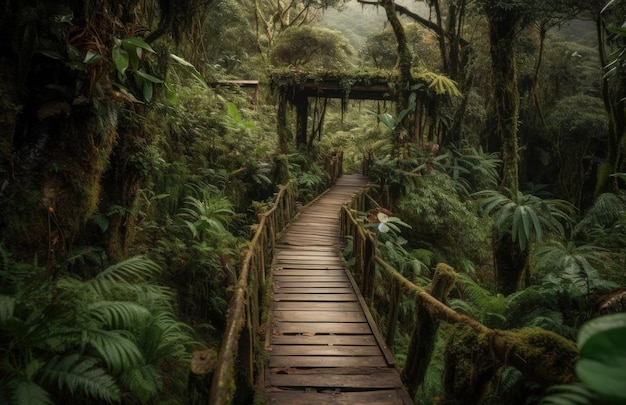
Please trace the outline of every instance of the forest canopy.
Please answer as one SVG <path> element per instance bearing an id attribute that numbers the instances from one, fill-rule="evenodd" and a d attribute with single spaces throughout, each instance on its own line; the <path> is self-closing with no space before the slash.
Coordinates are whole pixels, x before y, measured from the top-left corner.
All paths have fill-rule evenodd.
<path id="1" fill-rule="evenodd" d="M 411 340 L 422 305 L 382 280 L 386 270 L 420 297 L 437 284 L 437 268 L 454 271 L 453 284 L 438 300 L 466 326 L 437 321 L 419 382 L 405 381 L 418 404 L 511 403 L 625 403 L 620 382 L 626 366 L 624 351 L 626 287 L 625 105 L 626 3 L 616 0 L 501 1 L 471 0 L 272 0 L 4 0 L 0 6 L 0 348 L 0 403 L 205 403 L 210 382 L 190 378 L 190 365 L 198 352 L 214 363 L 231 316 L 228 307 L 260 217 L 278 203 L 274 199 L 290 190 L 301 207 L 332 185 L 336 168 L 369 176 L 372 211 L 355 213 L 375 241 L 377 283 L 370 290 L 373 319 L 393 325 L 384 331 L 400 369 L 413 355 Z M 577 359 L 561 375 L 548 377 L 496 354 L 510 349 L 523 356 Z M 231 383 L 237 387 L 234 403 L 262 402 L 263 392 L 240 376 Z M 319 89 L 331 79 L 343 96 L 334 100 Z M 369 86 L 379 86 L 375 97 L 349 98 Z M 346 238 L 346 261 L 356 241 Z M 301 95 L 305 84 L 318 92 Z"/>

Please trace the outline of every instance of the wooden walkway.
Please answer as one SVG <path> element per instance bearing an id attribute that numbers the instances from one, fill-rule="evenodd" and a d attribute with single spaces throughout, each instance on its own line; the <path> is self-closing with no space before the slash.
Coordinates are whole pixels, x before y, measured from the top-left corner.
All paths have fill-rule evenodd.
<path id="1" fill-rule="evenodd" d="M 350 274 L 338 254 L 342 244 L 340 237 L 339 212 L 341 204 L 350 200 L 351 196 L 367 184 L 363 176 L 342 176 L 326 194 L 304 209 L 284 233 L 276 249 L 274 262 L 273 291 L 273 324 L 268 364 L 266 368 L 265 389 L 270 404 L 290 405 L 313 404 L 413 404 L 403 387 L 391 353 L 386 347 Z"/>

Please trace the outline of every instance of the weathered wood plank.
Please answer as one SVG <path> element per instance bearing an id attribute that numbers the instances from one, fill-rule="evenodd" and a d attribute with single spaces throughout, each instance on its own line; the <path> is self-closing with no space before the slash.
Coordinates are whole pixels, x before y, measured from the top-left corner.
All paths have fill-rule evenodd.
<path id="1" fill-rule="evenodd" d="M 268 373 L 267 378 L 272 386 L 283 387 L 317 387 L 358 388 L 381 389 L 389 388 L 393 389 L 402 385 L 399 375 L 395 369 L 377 368 L 363 368 L 337 368 L 332 370 L 324 369 L 296 369 L 294 374 L 276 373 Z M 342 373 L 340 370 L 349 370 Z M 309 370 L 316 372 L 310 374 Z"/>
<path id="2" fill-rule="evenodd" d="M 274 280 L 278 282 L 297 282 L 301 283 L 316 282 L 344 282 L 347 280 L 347 276 L 343 275 L 344 276 L 290 276 L 292 275 L 286 276 L 282 276 L 274 276 Z"/>
<path id="3" fill-rule="evenodd" d="M 276 332 L 281 333 L 316 334 L 367 334 L 371 334 L 370 326 L 366 323 L 346 323 L 324 322 L 276 322 Z"/>
<path id="4" fill-rule="evenodd" d="M 349 356 L 357 357 L 362 356 L 377 356 L 381 355 L 380 349 L 376 346 L 340 346 L 306 345 L 273 345 L 271 354 L 274 356 Z"/>
<path id="5" fill-rule="evenodd" d="M 346 294 L 290 294 L 274 293 L 273 298 L 274 301 L 357 301 L 357 297 L 354 293 Z"/>
<path id="6" fill-rule="evenodd" d="M 355 293 L 351 287 L 340 286 L 334 287 L 324 286 L 326 287 L 283 287 L 276 285 L 274 287 L 274 291 L 278 293 L 287 294 L 300 294 L 304 293 L 325 294 L 348 294 Z"/>
<path id="7" fill-rule="evenodd" d="M 395 390 L 383 390 L 379 391 L 353 392 L 338 392 L 316 393 L 291 391 L 273 392 L 268 394 L 268 398 L 269 404 L 284 405 L 282 404 L 297 405 L 325 405 L 329 404 L 336 405 L 356 405 L 354 404 L 380 405 L 401 404 L 405 403 L 400 393 Z"/>
<path id="8" fill-rule="evenodd" d="M 332 269 L 328 268 L 322 269 L 309 269 L 311 268 L 303 269 L 297 269 L 283 268 L 279 270 L 276 270 L 274 274 L 277 276 L 291 276 L 289 275 L 298 276 L 344 276 L 345 272 L 340 269 Z"/>
<path id="9" fill-rule="evenodd" d="M 362 312 L 361 306 L 356 302 L 310 302 L 288 301 L 284 301 L 280 302 L 274 302 L 274 311 L 325 311 L 348 312 Z"/>
<path id="10" fill-rule="evenodd" d="M 366 322 L 366 318 L 364 314 L 360 312 L 348 312 L 324 311 L 273 311 L 273 319 L 277 321 L 290 322 L 344 322 L 348 323 L 359 322 Z"/>
<path id="11" fill-rule="evenodd" d="M 358 345 L 367 346 L 373 346 L 378 344 L 372 335 L 273 335 L 270 341 L 272 345 L 288 345 L 292 344 L 301 345 L 345 345 L 354 346 Z"/>
<path id="12" fill-rule="evenodd" d="M 347 356 L 270 356 L 269 363 L 269 367 L 387 367 L 387 364 L 383 356 L 378 355 L 374 356 L 361 356 L 357 357 Z"/>

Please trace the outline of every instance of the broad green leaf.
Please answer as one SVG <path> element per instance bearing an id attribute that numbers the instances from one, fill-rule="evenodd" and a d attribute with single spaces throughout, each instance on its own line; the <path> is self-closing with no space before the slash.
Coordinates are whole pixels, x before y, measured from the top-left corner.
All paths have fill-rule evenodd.
<path id="1" fill-rule="evenodd" d="M 131 37 L 127 38 L 124 38 L 122 41 L 126 49 L 126 46 L 131 45 L 132 47 L 144 49 L 152 53 L 156 53 L 152 47 L 143 40 L 139 38 L 135 37 Z"/>
<path id="2" fill-rule="evenodd" d="M 124 74 L 129 65 L 129 61 L 127 52 L 123 50 L 118 47 L 114 47 L 112 51 L 112 57 L 117 70 L 122 74 Z"/>
<path id="3" fill-rule="evenodd" d="M 170 54 L 170 57 L 178 63 L 185 68 L 185 70 L 191 74 L 196 80 L 198 82 L 206 89 L 210 88 L 209 87 L 205 80 L 197 69 L 190 63 L 184 59 L 174 54 Z"/>
<path id="4" fill-rule="evenodd" d="M 615 359 L 614 364 L 609 364 L 605 361 L 590 360 L 581 358 L 576 365 L 576 374 L 580 380 L 596 392 L 603 398 L 620 403 L 626 402 L 626 392 L 624 389 L 624 383 L 626 380 L 626 357 L 621 356 Z"/>
<path id="5" fill-rule="evenodd" d="M 143 95 L 146 102 L 150 102 L 152 100 L 153 94 L 153 83 L 150 81 L 146 80 L 143 84 Z"/>
<path id="6" fill-rule="evenodd" d="M 626 328 L 626 313 L 617 313 L 596 318 L 584 324 L 581 328 L 578 334 L 577 341 L 578 346 L 582 349 L 586 344 L 588 339 L 600 332 L 618 329 Z"/>
<path id="7" fill-rule="evenodd" d="M 150 82 L 155 83 L 163 83 L 163 80 L 160 79 L 154 76 L 149 74 L 142 70 L 138 70 L 136 73 L 143 78 Z"/>
<path id="8" fill-rule="evenodd" d="M 378 115 L 379 120 L 386 126 L 390 129 L 394 129 L 395 128 L 396 122 L 394 118 L 391 114 L 387 113 L 383 113 Z"/>
<path id="9" fill-rule="evenodd" d="M 576 373 L 579 379 L 602 397 L 614 401 L 626 401 L 626 392 L 623 388 L 623 384 L 626 379 L 626 339 L 626 314 L 620 313 L 594 319 L 583 326 L 578 337 L 578 343 L 580 347 L 580 359 L 576 366 Z"/>

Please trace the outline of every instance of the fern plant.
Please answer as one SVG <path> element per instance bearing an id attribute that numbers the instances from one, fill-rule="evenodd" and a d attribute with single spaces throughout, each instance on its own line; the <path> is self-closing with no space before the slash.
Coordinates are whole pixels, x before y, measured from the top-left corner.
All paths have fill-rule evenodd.
<path id="1" fill-rule="evenodd" d="M 186 357 L 186 348 L 193 344 L 188 327 L 173 319 L 172 296 L 169 291 L 150 282 L 160 271 L 159 267 L 145 258 L 135 257 L 107 268 L 93 279 L 82 281 L 74 278 L 62 277 L 56 280 L 45 280 L 45 271 L 36 265 L 25 266 L 14 262 L 1 247 L 4 271 L 0 275 L 0 352 L 4 360 L 0 365 L 0 396 L 15 404 L 89 403 L 95 401 L 103 403 L 118 403 L 124 398 L 132 402 L 145 402 L 157 395 L 163 384 L 163 377 L 170 361 Z M 163 348 L 156 352 L 152 347 Z"/>

